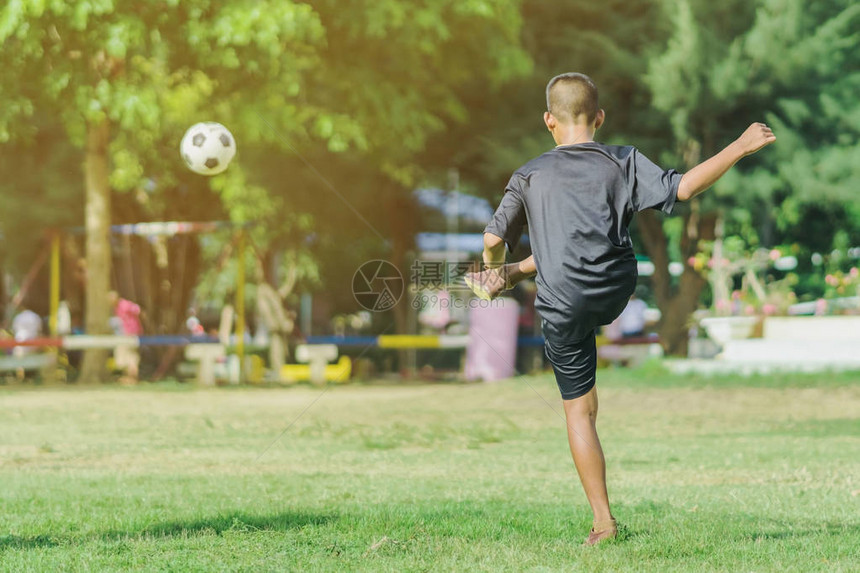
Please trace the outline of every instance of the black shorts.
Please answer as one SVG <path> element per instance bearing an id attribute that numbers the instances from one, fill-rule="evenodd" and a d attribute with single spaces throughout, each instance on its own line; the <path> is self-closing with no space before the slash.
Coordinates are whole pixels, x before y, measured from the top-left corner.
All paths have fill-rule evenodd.
<path id="1" fill-rule="evenodd" d="M 570 400 L 581 397 L 590 391 L 595 384 L 597 364 L 597 357 L 595 331 L 592 331 L 590 335 L 579 341 L 573 343 L 565 342 L 554 342 L 549 338 L 545 338 L 545 353 L 553 368 L 559 389 L 564 400 Z"/>

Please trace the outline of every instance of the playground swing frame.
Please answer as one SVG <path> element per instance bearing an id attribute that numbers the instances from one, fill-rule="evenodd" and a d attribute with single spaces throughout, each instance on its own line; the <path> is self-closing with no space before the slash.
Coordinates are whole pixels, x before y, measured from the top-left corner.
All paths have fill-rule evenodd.
<path id="1" fill-rule="evenodd" d="M 20 306 L 45 263 L 49 260 L 49 337 L 36 339 L 22 343 L 13 340 L 8 342 L 0 341 L 0 347 L 31 346 L 50 347 L 58 349 L 66 344 L 59 334 L 58 316 L 61 299 L 61 254 L 63 231 L 55 230 L 49 233 L 49 240 L 29 269 L 17 292 L 12 298 L 10 308 L 12 314 Z M 239 261 L 245 261 L 248 241 L 247 232 L 252 224 L 237 225 L 229 222 L 217 221 L 213 222 L 151 222 L 110 226 L 110 231 L 112 235 L 149 237 L 158 236 L 174 236 L 182 234 L 204 234 L 226 229 L 234 230 L 233 237 L 223 249 L 217 267 L 222 267 L 234 245 L 236 250 L 235 258 Z M 244 336 L 246 324 L 245 307 L 246 276 L 244 263 L 237 266 L 237 277 L 234 301 L 235 315 L 234 331 L 236 340 L 234 348 L 240 364 L 244 364 L 245 354 Z M 175 345 L 189 342 L 183 337 L 159 336 L 150 338 L 149 345 Z M 78 348 L 99 347 L 104 345 L 94 340 L 94 344 L 74 345 Z M 75 235 L 83 231 L 79 228 L 66 229 L 66 234 Z M 242 377 L 242 371 L 240 367 L 240 382 Z"/>

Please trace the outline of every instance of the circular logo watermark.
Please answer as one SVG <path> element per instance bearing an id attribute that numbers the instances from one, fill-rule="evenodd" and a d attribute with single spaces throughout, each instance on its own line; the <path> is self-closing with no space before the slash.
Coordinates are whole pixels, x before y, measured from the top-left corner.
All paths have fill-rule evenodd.
<path id="1" fill-rule="evenodd" d="M 378 312 L 389 310 L 400 300 L 404 291 L 404 280 L 397 267 L 385 260 L 372 260 L 361 265 L 355 272 L 352 282 L 352 290 L 355 300 L 365 309 Z"/>

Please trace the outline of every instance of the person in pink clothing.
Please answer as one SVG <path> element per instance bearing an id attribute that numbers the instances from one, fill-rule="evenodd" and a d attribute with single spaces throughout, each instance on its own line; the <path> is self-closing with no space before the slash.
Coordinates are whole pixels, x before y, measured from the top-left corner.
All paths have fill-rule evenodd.
<path id="1" fill-rule="evenodd" d="M 140 318 L 141 311 L 140 306 L 126 299 L 120 297 L 116 291 L 110 291 L 109 300 L 113 308 L 115 332 L 117 334 L 131 336 L 138 336 L 142 334 L 143 330 Z M 137 346 L 118 346 L 115 350 L 114 356 L 117 367 L 125 372 L 119 381 L 124 384 L 131 385 L 138 383 L 140 356 Z"/>
<path id="2" fill-rule="evenodd" d="M 114 314 L 119 320 L 121 326 L 122 334 L 136 336 L 142 334 L 143 331 L 140 319 L 140 315 L 141 311 L 140 306 L 124 298 L 120 298 L 116 292 L 112 291 L 110 295 L 111 302 L 114 306 Z"/>

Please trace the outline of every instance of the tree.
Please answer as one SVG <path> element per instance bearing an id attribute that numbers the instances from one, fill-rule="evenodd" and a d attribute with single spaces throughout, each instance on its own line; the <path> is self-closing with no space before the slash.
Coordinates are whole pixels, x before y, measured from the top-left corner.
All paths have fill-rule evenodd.
<path id="1" fill-rule="evenodd" d="M 520 23 L 517 1 L 416 3 L 397 0 L 344 3 L 328 0 L 313 3 L 326 30 L 326 43 L 320 51 L 321 64 L 309 78 L 308 92 L 314 94 L 314 105 L 341 113 L 311 126 L 332 137 L 328 140 L 303 139 L 284 154 L 273 155 L 265 145 L 253 149 L 252 168 L 247 169 L 247 179 L 260 189 L 262 200 L 252 219 L 264 222 L 255 236 L 255 243 L 263 246 L 265 260 L 313 261 L 303 273 L 310 280 L 320 277 L 314 286 L 325 285 L 326 295 L 339 311 L 353 311 L 356 305 L 350 290 L 352 274 L 362 261 L 383 257 L 408 270 L 414 235 L 419 229 L 410 190 L 436 166 L 428 157 L 437 138 L 446 140 L 447 158 L 463 139 L 451 129 L 467 123 L 466 96 L 475 86 L 495 86 L 529 67 L 517 40 Z M 395 322 L 404 330 L 406 304 L 395 307 Z M 247 192 L 238 196 L 247 212 Z M 248 165 L 249 155 L 243 155 L 243 165 Z M 269 269 L 267 276 L 279 274 Z"/>
<path id="2" fill-rule="evenodd" d="M 452 133 L 439 138 L 438 147 L 450 150 L 452 141 L 460 142 L 455 148 L 454 159 L 466 185 L 476 193 L 498 200 L 510 175 L 517 167 L 554 145 L 541 119 L 545 104 L 544 90 L 549 78 L 564 72 L 578 71 L 590 75 L 600 88 L 601 106 L 608 111 L 607 122 L 598 134 L 601 141 L 643 144 L 661 141 L 661 126 L 649 109 L 650 95 L 641 73 L 647 68 L 649 57 L 658 48 L 666 32 L 657 0 L 638 2 L 611 0 L 598 5 L 589 0 L 525 0 L 521 8 L 523 24 L 520 41 L 533 63 L 528 73 L 516 75 L 499 85 L 472 86 L 463 96 L 470 118 L 467 124 L 452 127 Z M 439 167 L 450 167 L 450 163 L 439 161 Z M 480 137 L 468 137 L 477 129 Z"/>
<path id="3" fill-rule="evenodd" d="M 0 171 L 5 175 L 0 182 L 0 258 L 3 262 L 4 270 L 11 276 L 23 276 L 29 271 L 45 249 L 48 236 L 55 229 L 81 225 L 83 218 L 82 202 L 83 178 L 70 180 L 68 174 L 79 172 L 83 159 L 82 152 L 65 141 L 63 130 L 42 122 L 37 131 L 0 147 Z M 44 313 L 48 311 L 47 294 L 42 305 L 36 296 L 30 296 L 27 302 L 36 312 Z M 0 321 L 11 316 L 16 309 L 8 308 L 8 314 L 0 311 Z M 38 282 L 30 292 L 34 295 L 42 290 Z M 18 290 L 14 288 L 6 295 L 13 296 Z M 0 295 L 0 307 L 5 301 L 5 297 Z"/>
<path id="4" fill-rule="evenodd" d="M 250 173 L 238 164 L 209 183 L 233 222 L 257 222 L 258 241 L 270 255 L 286 244 L 301 250 L 299 237 L 318 225 L 322 235 L 345 234 L 321 216 L 320 192 L 328 193 L 317 172 L 308 174 L 304 155 L 337 165 L 355 164 L 366 184 L 350 200 L 361 204 L 398 194 L 420 177 L 420 157 L 428 136 L 465 117 L 455 87 L 467 82 L 491 82 L 523 64 L 515 40 L 519 24 L 516 0 L 478 0 L 421 4 L 399 0 L 353 3 L 349 7 L 333 2 L 170 0 L 124 5 L 108 0 L 76 0 L 69 2 L 20 1 L 5 5 L 0 12 L 1 65 L 7 80 L 0 88 L 5 105 L 0 112 L 0 141 L 37 136 L 40 124 L 59 125 L 73 144 L 84 151 L 87 225 L 87 330 L 93 334 L 106 331 L 108 312 L 103 294 L 111 282 L 108 228 L 112 196 L 154 185 L 164 198 L 187 182 L 174 148 L 190 118 L 217 118 L 232 128 L 248 156 L 301 151 L 287 162 L 301 171 L 305 197 L 296 202 L 296 188 L 265 183 L 284 171 L 284 162 L 271 162 L 268 173 Z M 89 380 L 99 379 L 103 355 L 89 353 L 81 376 Z M 374 195 L 382 181 L 385 195 Z M 474 59 L 457 61 L 457 54 Z"/>
<path id="5" fill-rule="evenodd" d="M 321 115 L 315 110 L 302 110 L 303 118 L 291 103 L 301 88 L 302 73 L 315 63 L 312 50 L 322 41 L 323 28 L 309 6 L 291 2 L 235 2 L 225 5 L 212 2 L 151 2 L 120 8 L 111 1 L 42 2 L 35 0 L 7 4 L 0 13 L 0 38 L 3 42 L 2 68 L 12 79 L 1 88 L 4 99 L 12 102 L 0 116 L 0 134 L 5 139 L 33 131 L 28 119 L 36 115 L 61 121 L 70 139 L 85 151 L 87 296 L 85 329 L 92 334 L 107 332 L 109 311 L 105 294 L 110 284 L 109 224 L 111 188 L 131 188 L 144 173 L 168 160 L 159 144 L 176 139 L 189 112 L 199 110 L 213 94 L 216 82 L 221 96 L 210 102 L 210 113 L 234 110 L 234 115 L 268 112 L 286 125 L 302 126 Z M 103 352 L 88 352 L 81 372 L 86 380 L 102 379 Z M 244 97 L 260 103 L 250 106 L 236 105 Z M 295 56 L 287 60 L 280 57 L 285 50 Z"/>
<path id="6" fill-rule="evenodd" d="M 850 34 L 860 20 L 860 8 L 850 1 L 817 2 L 814 11 L 798 0 L 763 0 L 757 3 L 735 2 L 717 4 L 687 0 L 666 2 L 675 28 L 664 51 L 651 61 L 648 81 L 653 97 L 653 105 L 670 119 L 676 151 L 664 155 L 664 160 L 691 166 L 726 145 L 752 121 L 765 119 L 773 125 L 780 141 L 772 150 L 747 160 L 715 186 L 714 192 L 694 201 L 681 212 L 681 224 L 673 227 L 678 241 L 677 251 L 685 267 L 676 286 L 667 271 L 671 252 L 666 227 L 651 213 L 638 217 L 644 246 L 655 264 L 654 283 L 659 306 L 663 312 L 660 334 L 669 353 L 685 354 L 689 315 L 696 309 L 707 280 L 690 262 L 704 242 L 721 238 L 715 232 L 724 222 L 729 231 L 743 232 L 750 241 L 757 242 L 756 234 L 774 241 L 773 222 L 797 224 L 804 203 L 853 198 L 849 182 L 856 172 L 858 125 L 844 122 L 844 111 L 857 109 L 856 99 L 849 95 L 857 85 L 857 70 L 856 37 Z"/>

